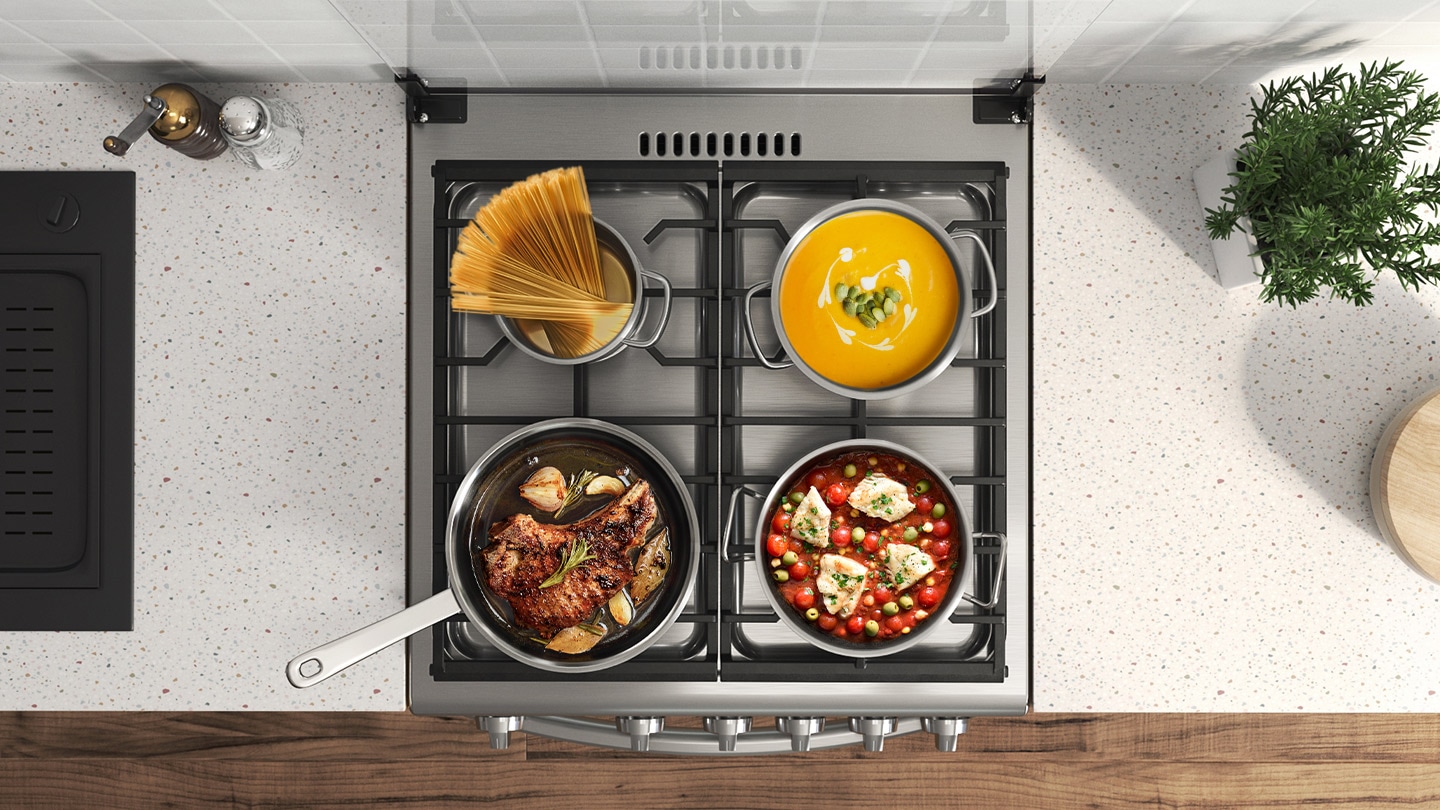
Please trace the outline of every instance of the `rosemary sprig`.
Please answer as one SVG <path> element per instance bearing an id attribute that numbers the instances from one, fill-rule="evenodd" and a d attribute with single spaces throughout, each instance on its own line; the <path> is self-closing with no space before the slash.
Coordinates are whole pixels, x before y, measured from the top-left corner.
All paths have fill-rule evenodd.
<path id="1" fill-rule="evenodd" d="M 572 542 L 563 554 L 560 565 L 554 573 L 540 583 L 540 588 L 546 588 L 559 584 L 569 572 L 588 560 L 595 559 L 595 555 L 591 553 L 586 540 L 582 537 Z"/>
<path id="2" fill-rule="evenodd" d="M 585 488 L 597 474 L 587 469 L 577 474 L 572 474 L 568 485 L 563 496 L 561 505 L 552 513 L 557 519 L 561 512 L 574 504 L 584 493 Z"/>

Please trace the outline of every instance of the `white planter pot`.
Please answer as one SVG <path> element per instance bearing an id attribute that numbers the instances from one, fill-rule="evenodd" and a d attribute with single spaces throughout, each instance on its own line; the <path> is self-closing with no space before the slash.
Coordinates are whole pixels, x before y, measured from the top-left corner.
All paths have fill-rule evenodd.
<path id="1" fill-rule="evenodd" d="M 1217 267 L 1217 280 L 1222 287 L 1232 289 L 1258 283 L 1264 268 L 1258 253 L 1258 245 L 1252 234 L 1250 221 L 1243 216 L 1238 219 L 1243 232 L 1230 234 L 1228 239 L 1210 239 Z M 1219 208 L 1222 203 L 1222 192 L 1234 182 L 1228 174 L 1237 170 L 1236 155 L 1233 150 L 1197 168 L 1193 176 L 1197 194 L 1202 210 Z"/>

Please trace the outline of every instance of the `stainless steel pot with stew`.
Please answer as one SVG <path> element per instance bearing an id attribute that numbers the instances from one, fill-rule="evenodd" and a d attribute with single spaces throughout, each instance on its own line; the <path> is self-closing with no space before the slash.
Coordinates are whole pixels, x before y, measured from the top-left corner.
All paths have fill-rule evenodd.
<path id="1" fill-rule="evenodd" d="M 857 438 L 826 445 L 799 459 L 782 474 L 764 502 L 755 531 L 755 565 L 766 586 L 763 591 L 781 621 L 812 645 L 843 656 L 861 658 L 884 656 L 906 649 L 946 622 L 962 598 L 979 604 L 978 598 L 964 592 L 964 583 L 971 581 L 975 555 L 971 523 L 946 475 L 914 450 L 889 441 Z"/>

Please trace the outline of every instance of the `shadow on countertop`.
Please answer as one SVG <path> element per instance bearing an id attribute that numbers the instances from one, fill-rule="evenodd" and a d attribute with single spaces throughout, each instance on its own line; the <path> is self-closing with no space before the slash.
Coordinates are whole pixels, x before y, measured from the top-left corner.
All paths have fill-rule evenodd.
<path id="1" fill-rule="evenodd" d="M 1374 303 L 1367 307 L 1318 299 L 1293 309 L 1277 306 L 1262 308 L 1249 337 L 1244 358 L 1244 393 L 1248 414 L 1273 453 L 1290 464 L 1325 501 L 1325 508 L 1336 510 L 1376 539 L 1382 539 L 1369 506 L 1369 473 L 1374 451 L 1386 426 L 1409 402 L 1440 385 L 1440 315 L 1391 277 L 1381 277 L 1376 283 Z"/>

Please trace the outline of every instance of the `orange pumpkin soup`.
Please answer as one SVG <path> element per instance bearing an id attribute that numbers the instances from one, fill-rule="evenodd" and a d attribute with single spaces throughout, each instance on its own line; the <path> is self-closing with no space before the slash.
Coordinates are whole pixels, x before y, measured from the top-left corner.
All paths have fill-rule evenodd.
<path id="1" fill-rule="evenodd" d="M 852 211 L 825 221 L 808 234 L 791 255 L 782 277 L 778 303 L 782 327 L 797 356 L 818 374 L 838 384 L 860 389 L 877 389 L 897 385 L 923 372 L 944 350 L 955 328 L 960 296 L 956 274 L 944 245 L 922 226 L 900 214 L 878 211 Z"/>

